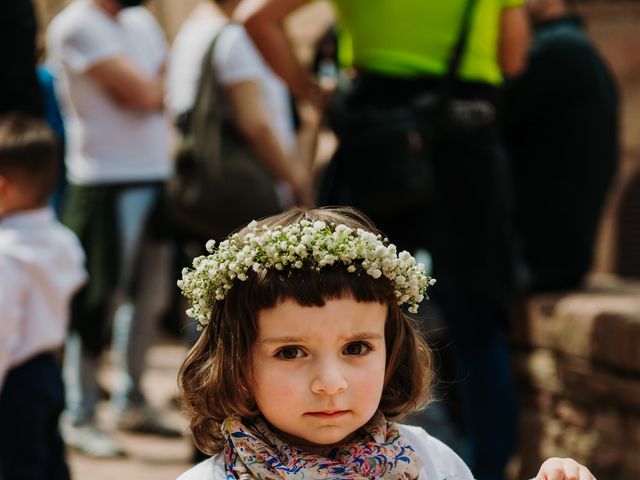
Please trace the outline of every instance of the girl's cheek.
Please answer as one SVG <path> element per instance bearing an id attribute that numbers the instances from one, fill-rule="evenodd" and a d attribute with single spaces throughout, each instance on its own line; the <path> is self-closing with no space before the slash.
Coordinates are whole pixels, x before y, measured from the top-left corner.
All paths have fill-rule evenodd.
<path id="1" fill-rule="evenodd" d="M 302 382 L 290 371 L 283 371 L 271 362 L 266 363 L 259 369 L 261 374 L 258 375 L 256 379 L 260 384 L 263 390 L 268 390 L 272 395 L 284 398 L 288 395 L 292 395 L 297 391 L 298 391 Z"/>
<path id="2" fill-rule="evenodd" d="M 299 389 L 300 387 L 296 387 L 296 382 L 291 378 L 286 379 L 282 379 L 279 383 L 277 388 L 278 392 L 278 395 L 285 398 L 289 397 L 293 397 Z"/>

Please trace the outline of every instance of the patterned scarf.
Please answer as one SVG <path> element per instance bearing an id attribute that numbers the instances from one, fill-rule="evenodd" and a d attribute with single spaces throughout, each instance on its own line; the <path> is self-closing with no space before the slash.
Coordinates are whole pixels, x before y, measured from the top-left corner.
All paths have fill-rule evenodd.
<path id="1" fill-rule="evenodd" d="M 262 418 L 258 418 L 249 425 L 243 424 L 241 420 L 236 418 L 227 418 L 222 425 L 222 432 L 226 439 L 224 450 L 227 480 L 274 480 L 278 479 L 293 480 L 321 479 L 338 480 L 392 479 L 407 480 L 417 480 L 422 463 L 414 450 L 402 437 L 395 423 L 390 422 L 379 411 L 360 431 L 356 438 L 338 447 L 329 448 L 325 455 L 314 454 L 304 451 L 286 443 L 270 430 Z"/>

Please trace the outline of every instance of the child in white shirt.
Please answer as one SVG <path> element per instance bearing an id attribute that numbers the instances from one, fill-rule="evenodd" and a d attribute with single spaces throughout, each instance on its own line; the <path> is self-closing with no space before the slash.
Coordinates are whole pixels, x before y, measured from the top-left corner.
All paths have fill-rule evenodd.
<path id="1" fill-rule="evenodd" d="M 75 235 L 57 221 L 53 212 L 46 204 L 56 182 L 58 169 L 55 137 L 43 121 L 20 114 L 8 114 L 0 119 L 0 477 L 4 480 L 23 478 L 64 480 L 70 477 L 64 456 L 64 447 L 58 431 L 58 418 L 64 406 L 64 392 L 58 359 L 67 331 L 69 303 L 72 295 L 85 280 L 84 254 Z"/>
<path id="2" fill-rule="evenodd" d="M 216 247 L 212 241 L 206 246 L 211 255 L 195 258 L 192 270 L 185 269 L 179 285 L 193 304 L 187 313 L 199 321 L 203 331 L 180 370 L 183 403 L 197 447 L 213 456 L 182 475 L 179 480 L 288 479 L 370 479 L 473 480 L 467 465 L 448 447 L 419 428 L 395 423 L 393 417 L 419 409 L 428 398 L 431 379 L 430 354 L 413 316 L 433 281 L 408 252 L 397 253 L 365 216 L 353 209 L 294 210 L 252 223 Z M 595 480 L 586 468 L 569 459 L 551 459 L 544 463 L 538 476 L 539 480 Z"/>

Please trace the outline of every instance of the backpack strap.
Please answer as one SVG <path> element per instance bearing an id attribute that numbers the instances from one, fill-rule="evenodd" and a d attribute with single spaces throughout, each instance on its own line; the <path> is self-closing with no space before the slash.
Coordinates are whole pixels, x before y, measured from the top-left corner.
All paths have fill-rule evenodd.
<path id="1" fill-rule="evenodd" d="M 222 168 L 221 151 L 221 139 L 223 123 L 223 112 L 219 84 L 216 72 L 212 59 L 213 53 L 218 41 L 225 30 L 232 22 L 226 22 L 214 36 L 202 59 L 199 82 L 192 108 L 181 117 L 183 139 L 188 138 L 192 145 L 196 161 L 205 163 L 202 168 L 219 174 Z"/>
<path id="2" fill-rule="evenodd" d="M 439 96 L 440 102 L 444 103 L 450 97 L 454 83 L 458 76 L 458 71 L 465 53 L 471 28 L 471 22 L 475 5 L 478 0 L 467 0 L 457 40 L 452 49 L 450 55 L 448 62 L 448 68 L 443 80 Z"/>

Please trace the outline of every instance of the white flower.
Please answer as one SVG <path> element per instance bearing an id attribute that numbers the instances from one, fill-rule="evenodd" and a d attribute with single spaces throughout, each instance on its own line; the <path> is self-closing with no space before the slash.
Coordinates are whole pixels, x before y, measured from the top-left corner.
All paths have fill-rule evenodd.
<path id="1" fill-rule="evenodd" d="M 186 314 L 198 320 L 201 326 L 208 324 L 213 304 L 224 299 L 236 281 L 247 281 L 249 270 L 259 273 L 271 268 L 282 271 L 286 268 L 321 270 L 324 266 L 340 263 L 345 266 L 348 273 L 363 272 L 376 279 L 383 276 L 391 282 L 398 304 L 406 304 L 409 311 L 415 313 L 419 303 L 424 300 L 426 289 L 436 281 L 426 276 L 424 265 L 416 263 L 414 259 L 406 250 L 397 255 L 396 247 L 380 236 L 361 229 L 354 230 L 345 225 L 328 225 L 324 222 L 303 220 L 297 224 L 271 229 L 265 226 L 259 227 L 255 221 L 248 226 L 248 232 L 242 239 L 238 234 L 234 234 L 215 248 L 215 242 L 209 241 L 206 245 L 209 255 L 194 258 L 193 269 L 182 269 L 182 279 L 176 282 L 192 305 Z"/>
<path id="2" fill-rule="evenodd" d="M 369 268 L 371 269 L 367 270 L 367 274 L 368 274 L 374 278 L 375 279 L 379 279 L 382 274 L 381 270 L 377 268 Z"/>

